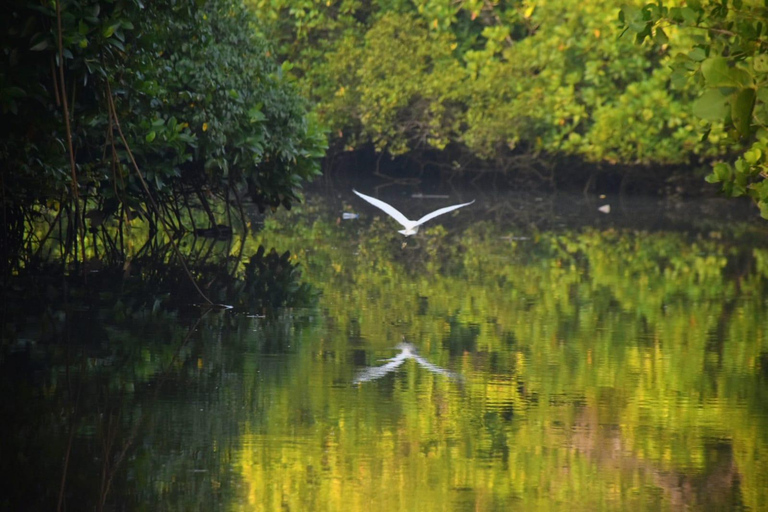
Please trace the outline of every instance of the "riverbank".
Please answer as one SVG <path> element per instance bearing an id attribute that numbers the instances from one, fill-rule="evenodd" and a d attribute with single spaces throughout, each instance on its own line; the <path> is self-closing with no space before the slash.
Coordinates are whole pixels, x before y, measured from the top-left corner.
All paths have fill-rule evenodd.
<path id="1" fill-rule="evenodd" d="M 348 180 L 363 174 L 401 184 L 407 183 L 431 186 L 442 181 L 491 185 L 542 192 L 581 192 L 588 194 L 648 195 L 662 197 L 715 198 L 722 196 L 719 185 L 707 183 L 704 177 L 711 172 L 711 165 L 707 162 L 667 166 L 595 164 L 577 158 L 549 155 L 510 154 L 495 162 L 479 160 L 460 148 L 450 147 L 443 151 L 421 151 L 393 157 L 385 153 L 377 153 L 371 144 L 356 150 L 330 152 L 323 162 L 323 179 Z"/>

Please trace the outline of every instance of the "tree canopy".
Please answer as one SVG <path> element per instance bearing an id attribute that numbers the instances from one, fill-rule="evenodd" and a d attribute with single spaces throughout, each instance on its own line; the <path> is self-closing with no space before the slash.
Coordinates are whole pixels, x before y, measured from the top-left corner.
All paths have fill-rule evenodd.
<path id="1" fill-rule="evenodd" d="M 574 155 L 591 162 L 633 164 L 676 164 L 723 154 L 725 150 L 716 142 L 725 135 L 723 123 L 711 123 L 709 138 L 702 140 L 699 130 L 701 122 L 690 107 L 700 90 L 698 84 L 686 82 L 674 90 L 666 85 L 675 78 L 669 66 L 678 48 L 691 48 L 694 41 L 689 34 L 670 29 L 665 39 L 654 39 L 639 47 L 630 35 L 623 36 L 617 17 L 621 4 L 613 0 L 544 2 L 418 0 L 413 2 L 374 1 L 288 2 L 281 0 L 251 0 L 267 37 L 278 42 L 280 55 L 288 60 L 304 91 L 317 104 L 315 110 L 337 140 L 353 148 L 365 141 L 396 154 L 423 147 L 442 148 L 449 143 L 460 144 L 474 154 L 489 159 L 517 150 Z"/>
<path id="2" fill-rule="evenodd" d="M 91 0 L 36 3 L 18 0 L 7 7 L 0 23 L 0 106 L 4 119 L 0 134 L 0 159 L 3 217 L 10 235 L 4 241 L 6 254 L 15 254 L 22 243 L 20 232 L 31 205 L 69 211 L 70 225 L 83 232 L 82 218 L 128 220 L 133 215 L 178 217 L 179 202 L 189 197 L 208 210 L 212 196 L 227 200 L 247 192 L 260 209 L 287 206 L 297 200 L 297 186 L 319 172 L 319 159 L 324 153 L 325 137 L 292 84 L 287 80 L 265 41 L 255 35 L 253 16 L 236 0 L 145 2 L 134 0 L 113 3 Z M 161 211 L 152 208 L 147 194 L 153 195 Z"/>
<path id="3" fill-rule="evenodd" d="M 673 87 L 685 87 L 692 83 L 704 91 L 692 105 L 692 112 L 705 122 L 703 137 L 717 143 L 726 150 L 735 151 L 737 156 L 733 162 L 727 160 L 716 162 L 707 180 L 713 183 L 721 183 L 726 194 L 733 196 L 749 196 L 758 204 L 762 216 L 768 219 L 768 182 L 764 181 L 768 173 L 768 79 L 768 8 L 764 3 L 736 0 L 719 2 L 694 0 L 683 6 L 667 7 L 661 2 L 647 5 L 642 8 L 623 8 L 620 18 L 628 30 L 634 33 L 638 41 L 651 40 L 657 43 L 667 39 L 665 30 L 678 30 L 691 34 L 693 45 L 685 51 L 678 52 L 671 63 Z M 725 137 L 712 139 L 710 126 L 724 126 L 728 129 Z"/>

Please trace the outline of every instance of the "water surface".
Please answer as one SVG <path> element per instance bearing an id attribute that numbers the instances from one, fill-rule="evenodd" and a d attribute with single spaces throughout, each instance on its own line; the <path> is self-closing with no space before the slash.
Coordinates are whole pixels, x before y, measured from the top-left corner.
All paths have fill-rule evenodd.
<path id="1" fill-rule="evenodd" d="M 768 257 L 765 225 L 740 219 L 728 204 L 608 198 L 514 196 L 496 192 L 440 190 L 439 197 L 413 199 L 409 187 L 390 187 L 374 192 L 415 219 L 433 209 L 479 196 L 477 204 L 433 221 L 404 245 L 395 223 L 345 190 L 309 191 L 306 205 L 269 217 L 247 244 L 288 250 L 317 299 L 314 306 L 286 308 L 268 314 L 243 307 L 203 314 L 189 297 L 167 297 L 146 308 L 108 297 L 76 309 L 54 301 L 35 317 L 6 319 L 2 361 L 4 473 L 15 485 L 0 505 L 56 506 L 60 495 L 67 508 L 170 510 L 680 510 L 760 510 L 768 500 L 768 320 L 766 313 Z M 611 203 L 610 215 L 596 209 Z M 342 212 L 361 214 L 345 220 Z"/>

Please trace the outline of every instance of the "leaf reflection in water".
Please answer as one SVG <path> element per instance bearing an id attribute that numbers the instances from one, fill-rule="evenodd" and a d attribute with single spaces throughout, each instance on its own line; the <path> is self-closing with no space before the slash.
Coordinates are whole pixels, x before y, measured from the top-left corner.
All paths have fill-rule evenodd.
<path id="1" fill-rule="evenodd" d="M 390 373 L 396 371 L 407 359 L 413 359 L 420 366 L 434 373 L 447 376 L 452 379 L 459 379 L 459 375 L 446 369 L 442 368 L 431 363 L 418 354 L 414 345 L 404 341 L 395 347 L 401 351 L 394 357 L 386 360 L 387 364 L 376 367 L 369 367 L 361 371 L 353 381 L 353 385 L 378 379 Z"/>

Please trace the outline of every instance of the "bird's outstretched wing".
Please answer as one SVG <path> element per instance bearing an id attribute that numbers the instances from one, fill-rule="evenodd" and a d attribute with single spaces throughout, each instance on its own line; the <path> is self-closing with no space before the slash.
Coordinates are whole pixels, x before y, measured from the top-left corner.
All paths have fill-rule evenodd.
<path id="1" fill-rule="evenodd" d="M 442 208 L 432 212 L 424 216 L 417 221 L 416 220 L 416 225 L 420 225 L 436 217 L 454 210 L 472 204 L 476 201 L 474 199 L 473 201 L 466 203 L 454 205 Z"/>
<path id="2" fill-rule="evenodd" d="M 353 189 L 354 193 L 371 204 L 379 208 L 405 227 L 407 228 L 411 221 L 405 217 L 402 213 L 390 205 L 378 199 L 360 193 Z"/>

